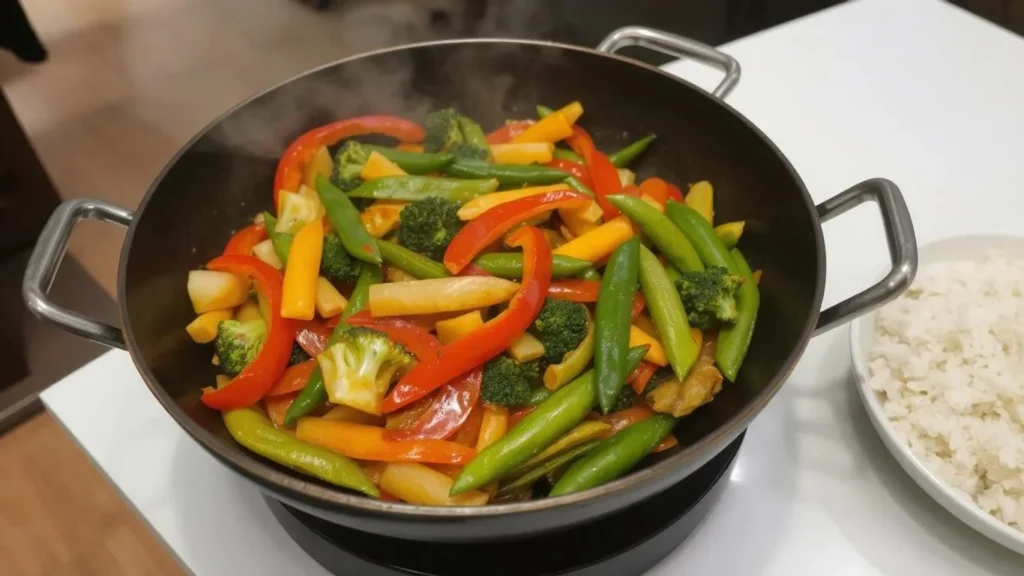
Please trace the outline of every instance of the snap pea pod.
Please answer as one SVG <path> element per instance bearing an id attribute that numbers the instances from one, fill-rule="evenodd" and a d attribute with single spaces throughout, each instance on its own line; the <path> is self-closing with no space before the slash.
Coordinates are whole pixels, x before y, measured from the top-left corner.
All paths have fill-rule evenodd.
<path id="1" fill-rule="evenodd" d="M 604 441 L 585 458 L 577 461 L 565 472 L 552 489 L 549 496 L 560 496 L 596 487 L 616 479 L 633 468 L 659 444 L 673 429 L 676 419 L 668 415 L 656 414 L 626 427 L 610 438 Z"/>
<path id="2" fill-rule="evenodd" d="M 460 115 L 458 121 L 459 128 L 467 144 L 489 151 L 489 143 L 487 142 L 486 135 L 481 126 L 476 122 L 470 118 L 464 115 Z"/>
<path id="3" fill-rule="evenodd" d="M 577 154 L 571 150 L 563 148 L 558 147 L 553 150 L 553 158 L 558 159 L 562 159 L 571 161 L 579 163 L 585 163 L 584 159 Z"/>
<path id="4" fill-rule="evenodd" d="M 601 273 L 595 268 L 592 267 L 587 269 L 578 276 L 579 278 L 587 280 L 592 280 L 601 281 L 602 277 Z"/>
<path id="5" fill-rule="evenodd" d="M 759 289 L 748 264 L 738 249 L 733 249 L 730 253 L 736 272 L 745 279 L 736 296 L 737 304 L 737 321 L 732 325 L 721 328 L 716 345 L 716 364 L 728 381 L 735 381 L 740 368 L 749 348 L 753 334 L 760 302 Z"/>
<path id="6" fill-rule="evenodd" d="M 393 266 L 419 279 L 427 279 L 444 278 L 452 276 L 447 269 L 440 263 L 397 244 L 383 239 L 376 241 L 384 261 Z"/>
<path id="7" fill-rule="evenodd" d="M 368 152 L 376 151 L 399 166 L 404 171 L 410 174 L 418 175 L 427 174 L 440 171 L 454 160 L 454 155 L 445 153 L 412 152 L 389 147 L 363 144 L 364 149 Z"/>
<path id="8" fill-rule="evenodd" d="M 635 236 L 620 246 L 612 253 L 605 270 L 595 308 L 595 328 L 594 369 L 599 405 L 603 413 L 609 413 L 616 403 L 623 384 L 629 373 L 626 369 L 626 355 L 629 345 L 632 304 L 637 288 L 640 242 Z"/>
<path id="9" fill-rule="evenodd" d="M 715 232 L 710 223 L 698 212 L 684 203 L 669 201 L 666 206 L 666 216 L 677 229 L 682 231 L 693 247 L 703 263 L 708 266 L 721 266 L 727 268 L 731 274 L 738 274 L 733 260 L 729 253 L 729 250 Z"/>
<path id="10" fill-rule="evenodd" d="M 583 420 L 596 404 L 597 400 L 593 370 L 590 370 L 556 391 L 501 438 L 478 453 L 463 469 L 452 485 L 450 495 L 456 495 L 480 487 L 500 478 L 541 451 Z M 646 347 L 637 347 L 629 350 L 629 373 L 639 364 L 646 353 Z"/>
<path id="11" fill-rule="evenodd" d="M 618 168 L 624 168 L 638 156 L 643 153 L 656 138 L 656 134 L 650 134 L 612 153 L 608 157 L 612 164 Z"/>
<path id="12" fill-rule="evenodd" d="M 609 202 L 624 213 L 665 256 L 674 265 L 681 270 L 694 271 L 704 271 L 704 265 L 698 252 L 685 234 L 676 227 L 670 219 L 656 208 L 642 199 L 623 195 L 612 195 L 607 197 Z"/>
<path id="13" fill-rule="evenodd" d="M 555 110 L 545 106 L 538 104 L 536 107 L 538 117 L 542 119 L 546 117 L 555 112 Z"/>
<path id="14" fill-rule="evenodd" d="M 273 247 L 275 253 L 278 257 L 282 264 L 286 263 L 293 239 L 295 235 L 284 232 L 275 232 L 277 219 L 268 212 L 264 212 L 264 225 Z"/>
<path id="15" fill-rule="evenodd" d="M 565 180 L 565 184 L 577 191 L 588 195 L 596 198 L 595 192 L 581 182 L 575 177 L 571 177 Z"/>
<path id="16" fill-rule="evenodd" d="M 674 287 L 677 285 L 677 281 L 683 277 L 680 272 L 673 264 L 667 264 L 664 266 L 666 274 Z"/>
<path id="17" fill-rule="evenodd" d="M 327 394 L 321 369 L 317 366 L 295 400 L 289 407 L 286 413 L 285 420 L 286 425 L 291 426 L 300 418 L 327 402 Z M 369 287 L 382 281 L 383 277 L 381 267 L 364 263 L 361 268 L 360 273 L 342 316 L 342 320 L 346 319 L 367 306 L 369 297 Z M 337 342 L 339 334 L 348 329 L 348 325 L 343 320 L 335 328 L 327 343 L 328 348 Z"/>
<path id="18" fill-rule="evenodd" d="M 699 347 L 691 336 L 689 323 L 679 293 L 655 255 L 647 248 L 641 245 L 640 252 L 639 279 L 646 301 L 646 305 L 661 337 L 663 348 L 677 378 L 682 382 L 698 357 Z"/>
<path id="19" fill-rule="evenodd" d="M 444 178 L 423 176 L 389 176 L 368 181 L 348 193 L 350 198 L 365 198 L 382 200 L 413 201 L 431 197 L 438 197 L 461 202 L 465 202 L 478 196 L 492 192 L 498 188 L 499 181 L 493 177 L 481 176 L 470 176 L 470 178 L 487 178 L 479 179 Z"/>
<path id="20" fill-rule="evenodd" d="M 527 404 L 531 406 L 536 406 L 547 400 L 552 394 L 551 390 L 550 390 L 545 387 L 541 386 L 533 389 L 530 394 Z"/>
<path id="21" fill-rule="evenodd" d="M 362 223 L 359 211 L 344 192 L 335 186 L 326 178 L 318 174 L 316 180 L 316 188 L 327 217 L 339 238 L 346 251 L 355 258 L 371 264 L 380 264 L 382 260 L 374 238 L 367 231 Z"/>
<path id="22" fill-rule="evenodd" d="M 481 255 L 473 263 L 495 276 L 510 279 L 518 279 L 522 278 L 523 264 L 521 253 L 495 253 Z M 552 255 L 552 278 L 559 278 L 573 277 L 591 267 L 591 262 L 563 255 Z"/>
<path id="23" fill-rule="evenodd" d="M 570 463 L 579 458 L 594 451 L 602 442 L 594 440 L 575 447 L 570 450 L 551 459 L 519 476 L 507 484 L 501 486 L 498 492 L 498 496 L 514 492 L 519 489 L 529 486 L 544 477 L 550 472 Z"/>
<path id="24" fill-rule="evenodd" d="M 356 462 L 338 453 L 297 439 L 291 435 L 275 428 L 265 416 L 250 408 L 243 408 L 223 412 L 223 419 L 227 430 L 238 443 L 250 450 L 274 462 L 323 480 L 329 483 L 354 490 L 373 497 L 379 497 L 379 491 Z"/>
<path id="25" fill-rule="evenodd" d="M 444 170 L 446 174 L 460 178 L 477 179 L 496 179 L 503 187 L 517 187 L 525 185 L 541 185 L 558 183 L 566 180 L 571 174 L 551 167 L 534 165 L 498 164 L 466 160 L 456 160 Z"/>

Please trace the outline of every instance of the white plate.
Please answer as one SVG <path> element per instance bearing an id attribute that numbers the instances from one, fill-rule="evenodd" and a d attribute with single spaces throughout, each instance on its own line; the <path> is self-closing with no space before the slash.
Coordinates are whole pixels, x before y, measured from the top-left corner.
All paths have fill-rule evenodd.
<path id="1" fill-rule="evenodd" d="M 1004 524 L 981 509 L 967 496 L 955 491 L 921 462 L 909 447 L 899 440 L 893 427 L 884 412 L 879 398 L 869 385 L 869 352 L 873 346 L 876 311 L 853 321 L 851 328 L 851 354 L 858 381 L 858 389 L 873 424 L 885 444 L 897 461 L 915 482 L 942 506 L 965 523 L 994 541 L 1024 555 L 1024 534 Z M 920 268 L 936 262 L 980 260 L 990 251 L 995 250 L 1013 259 L 1024 259 L 1024 237 L 985 235 L 973 235 L 948 238 L 924 246 L 919 249 Z"/>

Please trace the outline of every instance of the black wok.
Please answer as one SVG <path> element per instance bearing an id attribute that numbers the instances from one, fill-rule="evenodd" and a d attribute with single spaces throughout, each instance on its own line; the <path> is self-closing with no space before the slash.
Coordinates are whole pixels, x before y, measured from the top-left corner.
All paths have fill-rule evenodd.
<path id="1" fill-rule="evenodd" d="M 164 168 L 134 213 L 96 200 L 67 201 L 52 216 L 32 256 L 24 286 L 25 301 L 36 314 L 82 336 L 129 351 L 146 384 L 171 416 L 209 453 L 272 496 L 333 522 L 375 533 L 424 540 L 462 541 L 515 537 L 574 525 L 638 502 L 679 481 L 713 457 L 742 432 L 786 380 L 811 337 L 882 304 L 906 289 L 917 268 L 916 244 L 908 210 L 897 188 L 885 179 L 867 180 L 816 207 L 796 172 L 769 139 L 721 99 L 738 78 L 740 68 L 729 56 L 693 41 L 645 29 L 618 30 L 596 50 L 543 42 L 476 40 L 427 43 L 376 52 L 330 64 L 287 81 L 235 107 L 194 137 Z M 565 497 L 477 508 L 429 508 L 379 501 L 354 495 L 277 466 L 241 448 L 228 436 L 218 415 L 198 402 L 200 388 L 214 381 L 209 348 L 193 344 L 183 329 L 194 316 L 185 288 L 186 274 L 218 254 L 232 231 L 246 225 L 257 211 L 271 208 L 271 185 L 279 155 L 293 138 L 315 125 L 360 114 L 392 114 L 416 120 L 432 108 L 455 105 L 490 129 L 509 118 L 531 117 L 536 103 L 556 105 L 579 99 L 586 106 L 585 124 L 603 149 L 612 149 L 646 133 L 656 132 L 659 140 L 634 168 L 641 177 L 655 174 L 678 184 L 708 179 L 716 189 L 716 219 L 748 221 L 741 245 L 753 266 L 763 269 L 762 302 L 754 341 L 737 382 L 726 385 L 714 401 L 681 420 L 675 431 L 681 445 L 650 465 L 606 486 Z M 128 226 L 117 278 L 121 328 L 107 326 L 55 305 L 45 297 L 76 220 L 92 217 Z M 844 302 L 821 311 L 826 265 L 820 224 L 869 199 L 879 203 L 894 267 L 884 280 Z M 676 55 L 704 59 L 723 68 L 728 75 L 714 95 L 657 69 L 613 54 L 618 47 L 637 44 Z"/>

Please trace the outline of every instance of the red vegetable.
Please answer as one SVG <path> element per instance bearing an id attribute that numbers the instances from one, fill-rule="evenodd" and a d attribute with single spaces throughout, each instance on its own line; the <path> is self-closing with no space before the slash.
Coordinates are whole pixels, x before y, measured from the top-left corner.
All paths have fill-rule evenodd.
<path id="1" fill-rule="evenodd" d="M 238 254 L 247 256 L 251 254 L 253 248 L 267 237 L 267 233 L 263 224 L 252 224 L 240 230 L 233 235 L 225 247 L 223 254 L 226 255 Z"/>
<path id="2" fill-rule="evenodd" d="M 627 379 L 627 381 L 638 395 L 642 395 L 648 383 L 657 369 L 657 365 L 645 361 L 640 363 L 631 375 Z"/>
<path id="3" fill-rule="evenodd" d="M 592 303 L 597 301 L 601 283 L 595 280 L 573 279 L 552 281 L 548 290 L 548 297 L 584 303 Z M 634 298 L 630 316 L 635 319 L 645 307 L 645 301 L 642 294 L 637 293 Z"/>
<path id="4" fill-rule="evenodd" d="M 510 412 L 508 426 L 509 429 L 513 428 L 519 421 L 536 409 L 536 406 L 525 406 L 516 408 Z"/>
<path id="5" fill-rule="evenodd" d="M 551 279 L 551 250 L 542 232 L 533 226 L 524 226 L 512 234 L 508 240 L 509 246 L 521 246 L 523 250 L 523 277 L 520 288 L 506 309 L 477 330 L 443 347 L 436 361 L 419 363 L 400 380 L 385 400 L 383 408 L 384 413 L 392 412 L 426 395 L 452 379 L 482 365 L 502 352 L 530 326 L 542 307 Z"/>
<path id="6" fill-rule="evenodd" d="M 348 318 L 346 322 L 353 326 L 360 326 L 383 332 L 392 340 L 402 345 L 414 355 L 421 362 L 435 360 L 438 356 L 442 347 L 440 342 L 424 328 L 410 321 L 395 317 L 373 318 L 368 310 L 362 310 Z"/>
<path id="7" fill-rule="evenodd" d="M 280 380 L 267 392 L 266 397 L 268 398 L 297 392 L 304 387 L 317 364 L 315 359 L 310 359 L 286 368 Z"/>
<path id="8" fill-rule="evenodd" d="M 523 121 L 510 121 L 500 128 L 493 131 L 486 136 L 488 144 L 502 144 L 510 142 L 532 125 L 535 123 L 531 120 Z"/>
<path id="9" fill-rule="evenodd" d="M 538 215 L 559 208 L 582 207 L 592 200 L 586 195 L 577 191 L 563 190 L 530 196 L 495 206 L 466 224 L 455 236 L 447 248 L 443 259 L 446 268 L 454 274 L 458 274 L 468 264 L 483 250 L 517 225 Z"/>
<path id="10" fill-rule="evenodd" d="M 314 358 L 326 349 L 326 344 L 331 334 L 332 329 L 324 324 L 314 320 L 300 323 L 296 337 L 296 341 L 305 353 Z"/>
<path id="11" fill-rule="evenodd" d="M 212 409 L 228 410 L 252 405 L 262 399 L 282 376 L 289 360 L 296 331 L 296 322 L 280 316 L 283 277 L 279 271 L 254 257 L 243 255 L 229 255 L 216 258 L 207 264 L 208 269 L 249 276 L 267 301 L 271 316 L 268 320 L 268 333 L 258 356 L 226 385 L 216 390 L 210 389 L 205 390 L 201 401 Z"/>
<path id="12" fill-rule="evenodd" d="M 589 171 L 586 166 L 580 163 L 565 159 L 556 158 L 545 165 L 570 173 L 585 186 L 592 189 L 594 185 L 592 178 Z"/>
<path id="13" fill-rule="evenodd" d="M 573 133 L 568 140 L 569 146 L 584 159 L 593 181 L 593 187 L 597 197 L 597 201 L 604 213 L 605 221 L 610 220 L 619 214 L 619 210 L 607 200 L 606 196 L 622 193 L 622 186 L 616 169 L 606 155 L 598 151 L 591 137 L 582 129 L 577 126 L 573 126 Z"/>
<path id="14" fill-rule="evenodd" d="M 684 202 L 684 197 L 679 187 L 673 184 L 668 184 L 668 199 L 678 202 Z"/>

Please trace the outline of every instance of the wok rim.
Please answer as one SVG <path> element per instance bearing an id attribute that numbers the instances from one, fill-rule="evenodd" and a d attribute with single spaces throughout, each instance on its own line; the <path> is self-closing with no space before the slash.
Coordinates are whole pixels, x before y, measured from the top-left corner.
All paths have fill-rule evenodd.
<path id="1" fill-rule="evenodd" d="M 803 181 L 781 150 L 753 123 L 725 101 L 683 79 L 654 66 L 623 56 L 586 47 L 544 40 L 505 38 L 466 38 L 414 43 L 365 52 L 326 63 L 297 74 L 253 94 L 232 106 L 195 133 L 166 163 L 151 183 L 139 204 L 126 234 L 119 257 L 117 284 L 119 313 L 127 350 L 146 385 L 165 410 L 187 434 L 217 459 L 248 479 L 273 490 L 275 499 L 281 496 L 330 512 L 340 509 L 387 516 L 394 520 L 460 520 L 529 514 L 596 500 L 667 477 L 703 452 L 710 451 L 707 460 L 718 453 L 742 432 L 775 395 L 794 369 L 812 336 L 823 299 L 826 267 L 823 233 L 816 206 Z M 166 391 L 146 364 L 141 361 L 142 354 L 132 331 L 126 296 L 127 263 L 140 217 L 168 173 L 197 142 L 228 117 L 260 97 L 301 78 L 338 65 L 377 55 L 426 47 L 482 43 L 528 45 L 562 49 L 620 61 L 665 77 L 721 106 L 761 139 L 782 163 L 799 190 L 812 222 L 817 263 L 817 278 L 812 299 L 812 312 L 804 324 L 801 338 L 772 379 L 744 409 L 695 443 L 657 463 L 637 470 L 610 483 L 575 493 L 523 502 L 472 507 L 433 507 L 378 500 L 324 484 L 300 474 L 273 467 L 256 454 L 222 447 L 219 439 L 189 416 Z"/>

